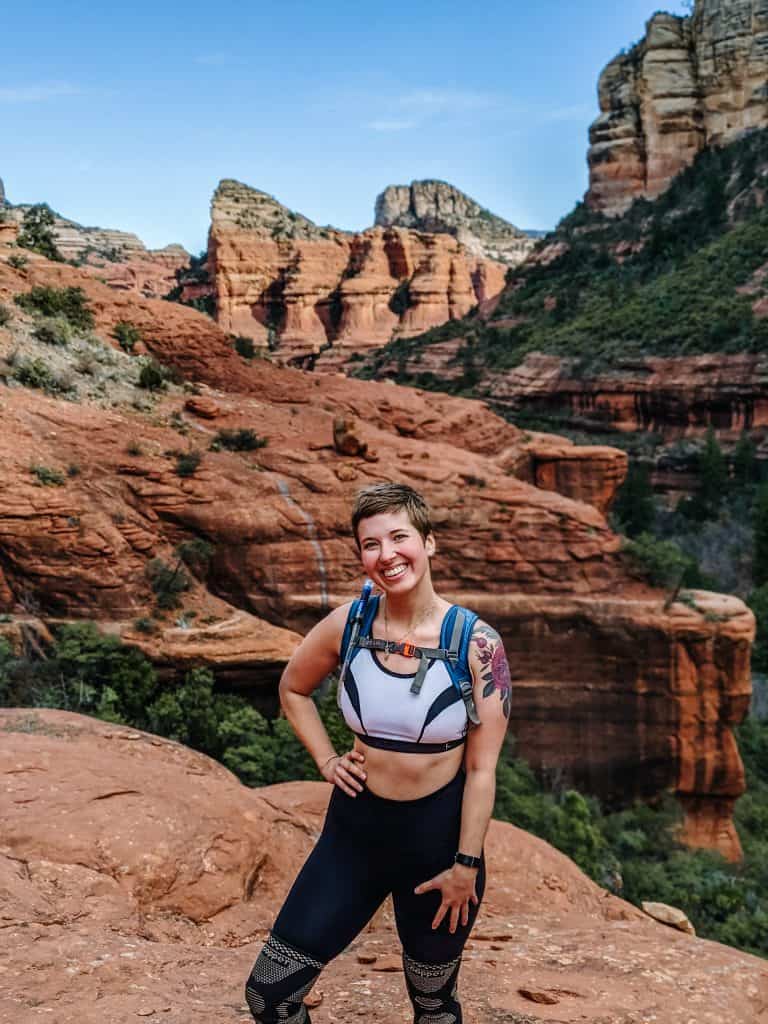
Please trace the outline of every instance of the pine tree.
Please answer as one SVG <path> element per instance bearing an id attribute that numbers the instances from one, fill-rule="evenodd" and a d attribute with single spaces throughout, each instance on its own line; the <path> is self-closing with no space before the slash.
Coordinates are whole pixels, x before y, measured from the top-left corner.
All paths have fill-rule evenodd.
<path id="1" fill-rule="evenodd" d="M 727 492 L 729 480 L 727 463 L 712 426 L 707 431 L 705 446 L 698 459 L 699 485 L 696 500 L 702 519 L 714 518 Z"/>
<path id="2" fill-rule="evenodd" d="M 755 444 L 746 432 L 742 432 L 732 456 L 733 480 L 736 487 L 741 490 L 751 487 L 755 483 L 757 476 L 757 465 Z"/>
<path id="3" fill-rule="evenodd" d="M 753 566 L 753 579 L 756 589 L 768 582 L 768 484 L 764 484 L 758 492 L 753 511 L 753 533 L 754 543 Z"/>
<path id="4" fill-rule="evenodd" d="M 644 532 L 652 531 L 655 518 L 655 511 L 649 470 L 646 464 L 632 460 L 629 465 L 626 479 L 617 494 L 613 509 L 620 531 L 631 537 L 635 537 Z"/>
<path id="5" fill-rule="evenodd" d="M 38 204 L 29 208 L 24 215 L 21 230 L 17 238 L 17 244 L 57 262 L 63 262 L 63 258 L 56 245 L 55 236 L 53 229 L 55 222 L 53 213 L 47 204 Z"/>

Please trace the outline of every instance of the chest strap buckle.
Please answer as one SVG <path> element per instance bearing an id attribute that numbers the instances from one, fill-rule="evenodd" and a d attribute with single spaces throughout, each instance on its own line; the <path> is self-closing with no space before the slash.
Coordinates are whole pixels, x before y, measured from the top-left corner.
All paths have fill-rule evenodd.
<path id="1" fill-rule="evenodd" d="M 410 657 L 416 657 L 417 648 L 414 644 L 410 643 L 403 643 L 401 652 L 403 656 Z"/>

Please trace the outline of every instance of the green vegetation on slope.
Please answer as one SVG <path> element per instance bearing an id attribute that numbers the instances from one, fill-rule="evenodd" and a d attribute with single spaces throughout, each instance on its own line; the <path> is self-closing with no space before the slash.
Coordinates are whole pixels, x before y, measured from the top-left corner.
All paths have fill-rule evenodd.
<path id="1" fill-rule="evenodd" d="M 768 163 L 768 130 L 761 130 L 723 148 L 704 151 L 656 201 L 637 200 L 622 218 L 610 219 L 579 205 L 542 244 L 542 248 L 558 245 L 562 251 L 553 260 L 514 271 L 491 320 L 486 321 L 476 313 L 413 338 L 393 341 L 358 370 L 360 376 L 374 377 L 395 362 L 399 382 L 469 394 L 478 382 L 466 373 L 453 383 L 418 371 L 418 354 L 424 347 L 453 337 L 466 339 L 455 360 L 458 366 L 470 356 L 475 369 L 503 370 L 516 366 L 533 351 L 574 358 L 576 374 L 617 369 L 640 357 L 765 351 L 768 347 L 768 322 L 753 315 L 754 299 L 768 294 L 759 272 L 768 262 L 768 212 L 762 207 Z M 750 285 L 751 295 L 737 290 Z"/>

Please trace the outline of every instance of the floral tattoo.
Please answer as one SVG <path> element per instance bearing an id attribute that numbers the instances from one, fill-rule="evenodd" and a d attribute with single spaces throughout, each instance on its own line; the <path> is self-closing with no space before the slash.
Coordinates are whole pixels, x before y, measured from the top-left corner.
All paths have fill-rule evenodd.
<path id="1" fill-rule="evenodd" d="M 481 667 L 481 677 L 483 681 L 482 698 L 490 698 L 496 691 L 502 703 L 503 712 L 506 718 L 510 717 L 511 683 L 509 667 L 502 640 L 497 631 L 484 622 L 478 622 L 472 640 L 476 647 Z"/>

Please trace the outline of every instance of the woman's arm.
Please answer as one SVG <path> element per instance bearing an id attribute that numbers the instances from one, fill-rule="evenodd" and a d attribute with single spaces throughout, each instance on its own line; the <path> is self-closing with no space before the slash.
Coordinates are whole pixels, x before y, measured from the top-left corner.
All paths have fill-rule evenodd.
<path id="1" fill-rule="evenodd" d="M 484 622 L 477 620 L 470 646 L 469 662 L 472 673 L 474 697 L 481 723 L 468 733 L 465 757 L 466 778 L 462 806 L 459 852 L 473 857 L 480 857 L 495 799 L 495 772 L 509 717 L 511 689 L 509 669 L 502 641 L 497 631 Z M 450 914 L 449 930 L 454 933 L 459 923 L 468 924 L 470 902 L 477 903 L 475 885 L 477 869 L 457 864 L 415 889 L 417 895 L 438 888 L 441 893 L 441 904 L 432 924 L 433 929 L 438 927 L 446 914 Z"/>
<path id="2" fill-rule="evenodd" d="M 495 801 L 495 783 L 496 767 L 506 731 L 510 712 L 511 690 L 510 672 L 502 641 L 497 631 L 479 619 L 472 636 L 469 659 L 473 677 L 475 700 L 482 726 L 471 729 L 468 735 L 465 761 L 466 781 L 463 799 L 460 844 L 460 852 L 473 856 L 480 856 Z"/>
<path id="3" fill-rule="evenodd" d="M 357 780 L 366 778 L 362 767 L 363 755 L 354 750 L 342 756 L 334 750 L 311 695 L 326 677 L 338 665 L 340 644 L 350 605 L 346 604 L 332 612 L 312 628 L 291 657 L 281 677 L 279 688 L 281 707 L 298 737 L 313 758 L 321 774 L 328 781 L 340 786 L 344 791 L 353 796 L 363 788 Z"/>

